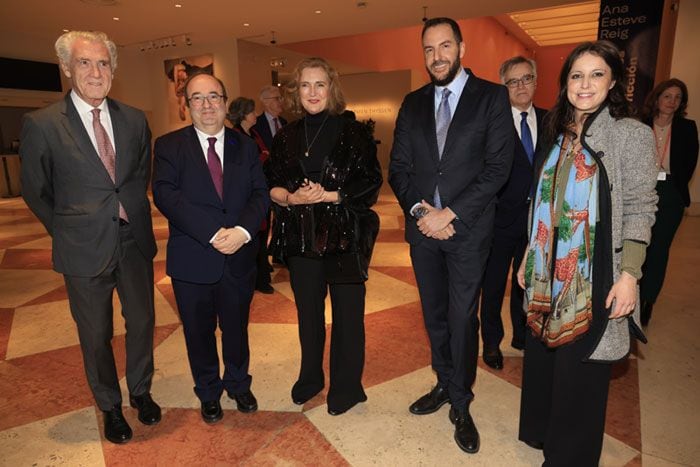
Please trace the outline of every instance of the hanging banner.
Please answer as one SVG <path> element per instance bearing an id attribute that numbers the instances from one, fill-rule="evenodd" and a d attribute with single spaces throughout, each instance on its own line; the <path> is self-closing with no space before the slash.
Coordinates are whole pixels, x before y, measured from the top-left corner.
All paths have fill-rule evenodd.
<path id="1" fill-rule="evenodd" d="M 601 0 L 599 21 L 598 38 L 611 41 L 620 49 L 624 60 L 627 80 L 626 97 L 636 108 L 639 113 L 642 109 L 645 98 L 653 89 L 664 0 Z"/>

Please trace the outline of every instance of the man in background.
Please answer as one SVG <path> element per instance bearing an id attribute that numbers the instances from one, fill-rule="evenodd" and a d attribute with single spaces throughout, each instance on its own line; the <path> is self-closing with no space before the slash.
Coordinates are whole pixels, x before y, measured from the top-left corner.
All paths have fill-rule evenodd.
<path id="1" fill-rule="evenodd" d="M 519 287 L 515 276 L 520 265 L 528 241 L 527 232 L 529 204 L 533 187 L 533 161 L 539 140 L 538 132 L 546 111 L 534 107 L 532 103 L 537 84 L 536 62 L 519 55 L 503 62 L 499 71 L 501 81 L 508 89 L 516 141 L 514 145 L 513 162 L 508 180 L 498 194 L 493 241 L 483 280 L 481 298 L 481 332 L 483 345 L 482 358 L 489 367 L 499 370 L 503 368 L 503 357 L 500 346 L 504 333 L 501 311 L 509 271 L 512 265 L 510 300 L 510 312 L 513 334 L 511 346 L 519 350 L 524 350 L 526 327 L 525 314 L 523 310 L 523 289 Z"/>

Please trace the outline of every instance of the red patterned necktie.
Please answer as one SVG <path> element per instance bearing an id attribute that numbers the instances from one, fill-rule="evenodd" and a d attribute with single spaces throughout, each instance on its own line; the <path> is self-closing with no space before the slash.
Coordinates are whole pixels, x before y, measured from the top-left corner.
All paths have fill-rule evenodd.
<path id="1" fill-rule="evenodd" d="M 220 198 L 223 199 L 223 173 L 220 159 L 215 150 L 216 137 L 208 137 L 209 147 L 207 153 L 207 161 L 210 173 L 216 190 Z"/>
<path id="2" fill-rule="evenodd" d="M 275 135 L 281 128 L 281 127 L 279 119 L 276 117 L 274 118 L 273 118 L 275 129 Z"/>
<path id="3" fill-rule="evenodd" d="M 105 129 L 100 120 L 100 115 L 101 109 L 96 108 L 91 111 L 93 115 L 93 130 L 94 132 L 99 156 L 110 177 L 114 183 L 116 179 L 115 174 L 115 151 L 113 146 Z M 120 201 L 119 203 L 119 217 L 128 222 L 128 217 Z"/>

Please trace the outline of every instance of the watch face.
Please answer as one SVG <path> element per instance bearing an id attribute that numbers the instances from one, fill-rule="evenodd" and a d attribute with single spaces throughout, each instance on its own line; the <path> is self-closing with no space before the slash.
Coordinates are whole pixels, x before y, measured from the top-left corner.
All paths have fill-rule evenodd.
<path id="1" fill-rule="evenodd" d="M 415 209 L 413 214 L 414 218 L 419 219 L 423 217 L 428 213 L 428 209 L 422 206 Z"/>

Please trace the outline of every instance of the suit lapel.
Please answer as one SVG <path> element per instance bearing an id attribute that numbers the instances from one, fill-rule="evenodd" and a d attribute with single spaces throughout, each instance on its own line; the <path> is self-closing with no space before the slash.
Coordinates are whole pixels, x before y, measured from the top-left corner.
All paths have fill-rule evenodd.
<path id="1" fill-rule="evenodd" d="M 241 136 L 237 135 L 231 130 L 227 128 L 224 134 L 224 143 L 223 186 L 223 196 L 225 200 L 228 192 L 233 189 L 235 180 L 234 180 L 238 173 L 237 166 L 240 162 L 240 144 L 238 140 Z"/>
<path id="2" fill-rule="evenodd" d="M 129 135 L 127 134 L 128 122 L 119 107 L 113 100 L 107 99 L 114 138 L 115 160 L 115 176 L 117 183 L 124 179 L 130 161 L 126 159 L 134 156 L 131 152 L 127 150 L 128 144 L 128 139 Z"/>
<path id="3" fill-rule="evenodd" d="M 70 94 L 67 94 L 64 101 L 64 107 L 62 111 L 63 116 L 62 123 L 67 132 L 74 141 L 86 160 L 93 165 L 96 171 L 100 173 L 104 177 L 106 182 L 113 183 L 90 138 L 78 112 L 71 100 Z"/>
<path id="4" fill-rule="evenodd" d="M 465 69 L 468 78 L 461 95 L 449 126 L 444 149 L 443 155 L 449 155 L 451 146 L 455 140 L 457 131 L 462 131 L 462 125 L 472 118 L 476 105 L 480 91 L 480 87 L 476 78 L 469 69 Z"/>
<path id="5" fill-rule="evenodd" d="M 422 126 L 427 144 L 430 151 L 431 158 L 437 163 L 439 160 L 439 152 L 436 133 L 435 110 L 435 96 L 434 98 L 435 89 L 434 85 L 430 85 L 426 89 L 422 99 L 421 108 L 426 109 L 423 113 L 424 119 Z"/>

